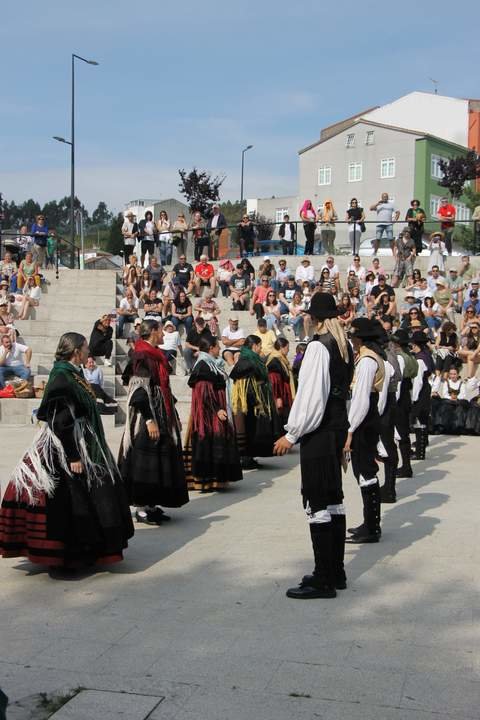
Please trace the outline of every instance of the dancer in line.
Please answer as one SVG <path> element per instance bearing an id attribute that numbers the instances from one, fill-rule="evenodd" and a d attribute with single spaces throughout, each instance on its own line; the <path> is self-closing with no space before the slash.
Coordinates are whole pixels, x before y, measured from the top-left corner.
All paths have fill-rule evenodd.
<path id="1" fill-rule="evenodd" d="M 266 363 L 275 403 L 282 425 L 286 425 L 295 394 L 295 383 L 290 363 L 288 359 L 289 343 L 285 338 L 281 337 L 274 342 L 274 349 L 267 358 Z"/>
<path id="2" fill-rule="evenodd" d="M 409 349 L 409 339 L 408 332 L 399 328 L 391 337 L 402 375 L 402 379 L 397 389 L 395 411 L 395 427 L 399 436 L 399 448 L 402 464 L 396 471 L 396 478 L 411 478 L 413 474 L 411 464 L 410 417 L 412 402 L 411 398 L 412 388 L 412 381 L 418 372 L 418 362 Z"/>
<path id="3" fill-rule="evenodd" d="M 342 327 L 337 318 L 338 313 L 334 299 L 330 294 L 317 293 L 313 296 L 309 311 L 316 330 L 312 341 L 308 343 L 300 370 L 297 393 L 285 427 L 287 434 L 275 443 L 275 454 L 282 455 L 289 451 L 296 442 L 300 443 L 301 490 L 304 506 L 308 519 L 315 563 L 313 575 L 304 576 L 298 587 L 287 590 L 287 597 L 298 599 L 331 598 L 336 597 L 336 590 L 346 588 L 346 577 L 344 569 L 344 557 L 346 526 L 342 484 L 342 453 L 348 431 L 347 400 L 353 373 L 353 355 Z"/>
<path id="4" fill-rule="evenodd" d="M 254 457 L 268 457 L 273 455 L 273 444 L 281 433 L 280 421 L 274 402 L 266 365 L 260 356 L 261 350 L 261 338 L 255 335 L 248 335 L 238 355 L 238 359 L 230 374 L 230 378 L 234 383 L 232 390 L 232 407 L 239 451 L 241 456 L 243 469 L 257 469 L 261 467 Z"/>
<path id="5" fill-rule="evenodd" d="M 350 334 L 356 358 L 355 373 L 349 415 L 349 430 L 345 450 L 346 454 L 351 452 L 353 472 L 361 490 L 363 505 L 363 523 L 359 526 L 348 530 L 351 535 L 347 542 L 360 543 L 377 543 L 381 535 L 380 516 L 380 493 L 378 477 L 378 465 L 376 461 L 377 446 L 380 433 L 380 422 L 378 409 L 379 395 L 384 383 L 386 355 L 381 345 L 384 330 L 378 321 L 365 318 L 355 318 L 352 323 Z"/>
<path id="6" fill-rule="evenodd" d="M 431 353 L 428 347 L 429 339 L 422 331 L 415 331 L 411 337 L 411 346 L 413 354 L 418 363 L 418 372 L 413 382 L 412 395 L 412 401 L 411 424 L 415 433 L 415 459 L 424 461 L 428 440 L 428 427 L 431 405 L 431 392 L 430 377 L 435 371 L 435 364 Z"/>
<path id="7" fill-rule="evenodd" d="M 128 388 L 126 424 L 119 454 L 119 466 L 128 490 L 130 503 L 137 507 L 136 520 L 142 523 L 159 525 L 169 519 L 160 506 L 177 508 L 182 506 L 189 501 L 184 469 L 181 438 L 181 428 L 170 387 L 168 361 L 163 351 L 157 347 L 162 342 L 163 334 L 161 324 L 155 320 L 144 320 L 140 327 L 140 339 L 136 342 L 132 358 L 133 372 Z"/>
<path id="8" fill-rule="evenodd" d="M 209 336 L 200 338 L 197 359 L 187 383 L 192 389 L 192 400 L 190 417 L 185 444 L 184 454 L 188 488 L 203 492 L 225 489 L 228 484 L 242 479 L 242 473 L 239 454 L 237 448 L 229 395 L 229 378 L 225 371 L 224 361 L 220 357 L 220 346 L 217 338 Z"/>
<path id="9" fill-rule="evenodd" d="M 5 557 L 25 556 L 32 562 L 64 570 L 74 570 L 88 565 L 113 563 L 122 559 L 122 554 L 133 534 L 133 527 L 125 490 L 114 459 L 107 445 L 95 397 L 83 375 L 81 367 L 87 360 L 89 350 L 85 336 L 70 331 L 61 337 L 56 351 L 54 364 L 37 415 L 45 424 L 14 472 L 4 496 L 0 513 L 0 553 Z"/>

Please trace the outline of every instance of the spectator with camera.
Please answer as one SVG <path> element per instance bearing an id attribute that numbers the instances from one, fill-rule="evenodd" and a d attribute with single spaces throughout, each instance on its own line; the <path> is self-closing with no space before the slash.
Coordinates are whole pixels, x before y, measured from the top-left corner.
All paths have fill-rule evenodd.
<path id="1" fill-rule="evenodd" d="M 104 314 L 95 323 L 90 336 L 89 345 L 90 354 L 95 357 L 103 357 L 105 366 L 112 366 L 111 358 L 113 350 L 113 334 L 112 321 L 114 316 L 110 314 Z"/>

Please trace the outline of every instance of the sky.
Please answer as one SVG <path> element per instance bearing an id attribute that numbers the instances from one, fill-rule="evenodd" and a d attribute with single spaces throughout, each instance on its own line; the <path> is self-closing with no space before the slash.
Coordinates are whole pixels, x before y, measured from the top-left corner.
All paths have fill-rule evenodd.
<path id="1" fill-rule="evenodd" d="M 245 156 L 245 197 L 266 197 L 297 193 L 298 150 L 316 141 L 322 127 L 415 90 L 432 91 L 431 77 L 438 80 L 441 95 L 480 98 L 478 32 L 480 13 L 479 0 L 460 0 L 453 5 L 445 0 L 404 0 L 401 4 L 346 0 L 328 4 L 306 0 L 283 4 L 273 0 L 159 2 L 155 0 L 83 0 L 75 5 L 64 0 L 3 0 L 0 21 L 0 56 L 2 72 L 0 99 L 0 191 L 6 199 L 20 202 L 31 197 L 41 202 L 70 195 L 69 147 L 51 139 L 53 135 L 70 138 L 70 73 L 72 52 L 99 62 L 98 67 L 76 63 L 76 193 L 91 212 L 102 199 L 116 212 L 132 199 L 179 197 L 177 169 L 196 167 L 226 176 L 221 199 L 239 199 L 241 150 L 251 143 L 254 147 Z"/>

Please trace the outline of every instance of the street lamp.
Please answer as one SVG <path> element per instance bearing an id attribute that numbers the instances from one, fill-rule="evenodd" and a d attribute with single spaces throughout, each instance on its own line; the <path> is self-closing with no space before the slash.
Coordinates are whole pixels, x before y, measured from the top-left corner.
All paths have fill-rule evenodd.
<path id="1" fill-rule="evenodd" d="M 61 137 L 53 136 L 55 140 L 70 145 L 71 151 L 71 182 L 70 205 L 70 229 L 72 252 L 75 244 L 75 214 L 74 210 L 75 190 L 75 101 L 75 58 L 87 64 L 96 66 L 100 63 L 94 60 L 90 60 L 76 54 L 72 53 L 71 60 L 71 140 L 69 141 Z"/>
<path id="2" fill-rule="evenodd" d="M 241 172 L 241 197 L 240 201 L 242 205 L 243 204 L 244 194 L 244 159 L 245 153 L 249 150 L 253 148 L 253 145 L 248 145 L 247 147 L 242 150 Z"/>

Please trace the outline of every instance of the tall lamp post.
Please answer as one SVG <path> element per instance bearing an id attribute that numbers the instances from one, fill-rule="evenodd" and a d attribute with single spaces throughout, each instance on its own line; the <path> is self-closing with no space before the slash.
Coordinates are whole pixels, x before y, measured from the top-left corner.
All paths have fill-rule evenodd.
<path id="1" fill-rule="evenodd" d="M 70 205 L 70 230 L 72 250 L 75 243 L 75 213 L 74 209 L 75 193 L 75 60 L 77 59 L 87 64 L 96 66 L 100 63 L 94 60 L 90 60 L 76 54 L 72 53 L 71 60 L 71 140 L 69 141 L 63 138 L 56 136 L 52 139 L 70 145 L 71 151 L 71 182 Z"/>
<path id="2" fill-rule="evenodd" d="M 249 145 L 242 150 L 241 171 L 241 204 L 243 204 L 244 196 L 244 159 L 245 153 L 249 150 L 253 148 L 253 145 Z"/>

